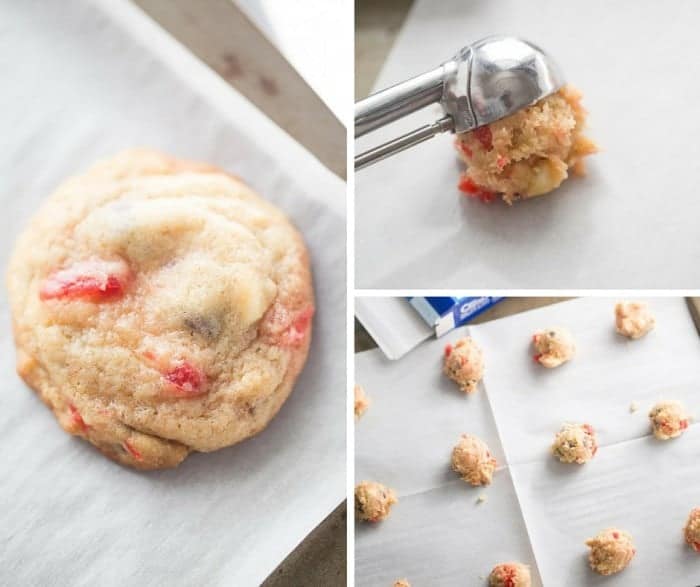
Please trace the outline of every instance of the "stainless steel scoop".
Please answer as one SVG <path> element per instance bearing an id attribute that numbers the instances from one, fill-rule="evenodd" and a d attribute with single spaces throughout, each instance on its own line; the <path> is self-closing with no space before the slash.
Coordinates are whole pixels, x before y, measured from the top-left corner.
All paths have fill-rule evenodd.
<path id="1" fill-rule="evenodd" d="M 453 58 L 435 69 L 376 93 L 357 103 L 355 107 L 355 136 L 359 137 L 433 103 L 439 103 L 446 115 L 437 121 L 355 156 L 355 170 L 360 169 L 447 131 L 459 133 L 466 132 L 508 116 L 557 91 L 564 83 L 559 69 L 543 51 L 531 43 L 514 37 L 493 36 L 481 40 L 460 50 Z"/>

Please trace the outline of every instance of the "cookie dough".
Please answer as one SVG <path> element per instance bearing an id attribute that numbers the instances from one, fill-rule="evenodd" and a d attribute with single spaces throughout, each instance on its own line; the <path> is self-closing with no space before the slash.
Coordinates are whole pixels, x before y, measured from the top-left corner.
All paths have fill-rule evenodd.
<path id="1" fill-rule="evenodd" d="M 370 403 L 369 399 L 366 394 L 362 386 L 358 385 L 354 385 L 354 410 L 355 418 L 358 419 L 363 415 L 368 408 Z"/>
<path id="2" fill-rule="evenodd" d="M 694 508 L 689 515 L 687 523 L 684 529 L 684 534 L 685 540 L 695 551 L 700 553 L 700 508 Z"/>
<path id="3" fill-rule="evenodd" d="M 453 449 L 451 459 L 452 469 L 461 476 L 462 479 L 474 486 L 490 485 L 493 474 L 498 462 L 491 454 L 487 445 L 481 440 L 473 435 L 463 434 L 457 444 Z"/>
<path id="4" fill-rule="evenodd" d="M 586 541 L 586 545 L 590 547 L 589 560 L 590 567 L 599 574 L 604 575 L 610 575 L 621 571 L 627 567 L 634 556 L 636 552 L 632 542 L 632 538 L 630 534 L 622 530 L 615 528 L 609 528 L 604 530 L 592 538 Z"/>
<path id="5" fill-rule="evenodd" d="M 457 383 L 462 391 L 468 394 L 475 391 L 484 374 L 484 360 L 482 351 L 471 337 L 465 337 L 456 341 L 454 345 L 446 344 L 444 351 L 444 373 L 451 379 Z"/>
<path id="6" fill-rule="evenodd" d="M 531 587 L 531 577 L 530 570 L 528 566 L 518 562 L 510 562 L 506 563 L 502 563 L 494 567 L 489 576 L 489 587 Z"/>
<path id="7" fill-rule="evenodd" d="M 543 195 L 557 188 L 568 176 L 570 171 L 576 175 L 584 175 L 585 169 L 583 157 L 598 151 L 596 145 L 582 134 L 587 113 L 581 105 L 581 94 L 576 90 L 567 86 L 533 105 L 499 121 L 457 136 L 455 145 L 467 167 L 460 180 L 459 189 L 467 195 L 488 202 L 499 196 L 510 205 L 517 200 Z"/>
<path id="8" fill-rule="evenodd" d="M 401 580 L 397 580 L 394 584 L 394 587 L 411 587 L 411 586 L 407 579 L 399 579 Z"/>
<path id="9" fill-rule="evenodd" d="M 355 487 L 355 507 L 358 518 L 363 521 L 376 522 L 384 520 L 389 516 L 392 505 L 398 502 L 395 492 L 391 489 L 377 482 L 363 481 Z"/>
<path id="10" fill-rule="evenodd" d="M 565 423 L 557 434 L 551 449 L 552 454 L 563 463 L 572 463 L 583 464 L 591 460 L 597 452 L 598 447 L 594 429 L 588 424 L 583 424 Z"/>
<path id="11" fill-rule="evenodd" d="M 7 275 L 17 353 L 17 371 L 53 411 L 63 429 L 94 444 L 105 455 L 125 465 L 145 469 L 174 467 L 192 451 L 210 452 L 236 443 L 262 431 L 286 400 L 304 364 L 310 344 L 314 301 L 308 254 L 301 237 L 281 211 L 257 195 L 239 179 L 208 165 L 183 161 L 149 150 L 130 150 L 97 164 L 83 175 L 67 180 L 42 206 L 16 244 Z"/>
<path id="12" fill-rule="evenodd" d="M 678 437 L 688 428 L 690 418 L 684 409 L 681 403 L 676 401 L 661 401 L 652 408 L 649 413 L 649 417 L 654 437 L 660 440 L 666 440 Z"/>
<path id="13" fill-rule="evenodd" d="M 655 319 L 651 312 L 647 303 L 643 302 L 622 302 L 615 305 L 615 319 L 616 331 L 622 335 L 632 339 L 638 339 L 642 337 L 655 327 Z"/>
<path id="14" fill-rule="evenodd" d="M 547 368 L 553 368 L 557 367 L 573 358 L 575 354 L 575 346 L 572 335 L 565 328 L 551 328 L 546 330 L 538 331 L 533 335 L 532 340 L 536 353 L 532 358 L 539 364 Z"/>

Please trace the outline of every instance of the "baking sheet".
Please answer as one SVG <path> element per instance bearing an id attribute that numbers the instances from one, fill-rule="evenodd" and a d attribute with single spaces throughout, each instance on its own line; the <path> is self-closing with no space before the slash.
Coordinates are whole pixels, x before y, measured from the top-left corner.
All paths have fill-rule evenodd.
<path id="1" fill-rule="evenodd" d="M 447 584 L 479 584 L 477 579 L 466 580 L 468 570 L 478 566 L 484 576 L 496 562 L 520 558 L 540 573 L 543 585 L 658 585 L 683 587 L 700 581 L 700 558 L 683 544 L 681 532 L 689 511 L 698 505 L 700 423 L 693 423 L 681 438 L 661 444 L 650 437 L 647 416 L 649 406 L 661 396 L 681 400 L 689 411 L 697 414 L 700 381 L 698 337 L 683 298 L 648 298 L 657 319 L 657 328 L 641 340 L 629 341 L 614 333 L 614 299 L 592 298 L 565 302 L 452 332 L 443 340 L 426 342 L 397 363 L 383 358 L 378 350 L 356 355 L 356 378 L 373 400 L 368 411 L 356 425 L 356 479 L 376 479 L 398 489 L 400 501 L 391 517 L 375 529 L 357 533 L 356 564 L 357 585 L 380 585 L 412 570 L 422 584 L 434 584 L 442 568 L 432 564 L 422 571 L 415 562 L 422 548 L 446 554 Z M 490 487 L 482 489 L 466 486 L 449 472 L 449 452 L 459 432 L 472 432 L 486 441 L 501 464 Z M 585 540 L 612 524 L 632 532 L 639 553 L 625 573 L 604 579 L 587 568 Z M 464 396 L 441 373 L 442 347 L 469 332 L 485 350 L 486 366 L 484 381 L 476 395 Z M 566 466 L 555 461 L 547 452 L 554 435 L 564 420 L 589 420 L 597 430 L 601 447 L 594 459 L 583 467 Z M 571 329 L 579 349 L 576 359 L 558 369 L 546 370 L 532 362 L 529 344 L 533 330 L 557 324 Z M 454 483 L 467 494 L 461 515 L 457 510 Z M 490 499 L 477 507 L 474 501 L 482 492 Z M 492 532 L 501 538 L 502 549 L 491 542 Z M 634 400 L 640 408 L 631 414 L 629 407 Z M 433 497 L 417 501 L 425 493 Z M 478 519 L 472 508 L 486 518 Z"/>
<path id="2" fill-rule="evenodd" d="M 18 585 L 125 585 L 165 584 L 258 585 L 306 534 L 342 500 L 345 494 L 345 291 L 344 184 L 128 2 L 93 2 L 70 0 L 62 2 L 0 2 L 0 70 L 3 80 L 0 109 L 0 196 L 2 203 L 0 261 L 5 268 L 13 240 L 41 201 L 65 176 L 83 170 L 98 158 L 129 146 L 152 146 L 180 156 L 210 161 L 245 178 L 252 186 L 285 209 L 304 234 L 311 250 L 318 310 L 310 358 L 292 396 L 266 431 L 248 442 L 208 455 L 193 454 L 176 470 L 141 474 L 109 462 L 86 443 L 63 433 L 50 413 L 14 373 L 14 359 L 5 289 L 0 294 L 0 372 L 5 383 L 0 398 L 0 423 L 5 447 L 0 458 L 0 544 L 0 583 Z"/>
<path id="3" fill-rule="evenodd" d="M 588 176 L 569 180 L 553 194 L 509 207 L 501 202 L 488 206 L 461 196 L 456 187 L 461 166 L 455 157 L 451 136 L 442 136 L 356 173 L 356 286 L 363 288 L 696 288 L 700 277 L 700 240 L 696 238 L 700 203 L 695 193 L 696 169 L 691 163 L 699 158 L 700 106 L 697 96 L 696 56 L 700 50 L 700 36 L 696 35 L 700 6 L 688 0 L 678 0 L 672 3 L 593 0 L 584 4 L 554 0 L 518 1 L 417 0 L 375 85 L 375 91 L 437 66 L 466 44 L 492 34 L 517 34 L 542 46 L 560 64 L 568 80 L 584 92 L 584 104 L 590 112 L 589 133 L 600 145 L 602 152 L 588 159 Z M 431 108 L 355 142 L 358 151 L 437 119 L 440 109 Z"/>
<path id="4" fill-rule="evenodd" d="M 520 560 L 533 566 L 534 585 L 538 585 L 536 568 L 508 470 L 500 466 L 490 487 L 476 488 L 465 484 L 450 469 L 451 451 L 462 433 L 473 433 L 484 440 L 499 463 L 504 464 L 504 456 L 484 390 L 470 396 L 464 395 L 441 374 L 442 347 L 462 335 L 464 331 L 460 329 L 440 339 L 423 344 L 398 361 L 390 361 L 377 349 L 356 355 L 356 379 L 365 389 L 371 400 L 370 408 L 355 425 L 356 482 L 374 479 L 397 491 L 399 501 L 386 521 L 372 525 L 357 522 L 355 579 L 358 586 L 383 587 L 404 576 L 414 585 L 462 586 L 479 584 L 495 564 L 509 560 Z M 485 503 L 476 503 L 480 494 L 488 497 Z"/>

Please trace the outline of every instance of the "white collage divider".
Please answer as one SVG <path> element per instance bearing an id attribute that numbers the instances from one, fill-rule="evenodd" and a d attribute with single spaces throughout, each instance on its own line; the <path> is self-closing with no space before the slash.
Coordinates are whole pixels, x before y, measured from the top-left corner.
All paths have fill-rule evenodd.
<path id="1" fill-rule="evenodd" d="M 410 563 L 420 550 L 419 538 L 411 538 L 402 554 L 397 542 L 407 539 L 408 530 L 420 516 L 431 522 L 431 537 L 443 529 L 445 540 L 429 548 L 452 554 L 449 579 L 438 584 L 479 584 L 473 575 L 476 566 L 484 576 L 496 562 L 518 559 L 537 566 L 544 585 L 644 585 L 684 586 L 700 580 L 700 558 L 682 542 L 682 529 L 690 509 L 700 505 L 700 473 L 696 466 L 700 437 L 700 425 L 694 423 L 681 438 L 663 443 L 650 438 L 647 413 L 652 403 L 661 398 L 681 400 L 690 412 L 700 413 L 700 341 L 683 298 L 649 299 L 658 326 L 643 339 L 630 341 L 614 333 L 613 299 L 592 298 L 569 301 L 475 326 L 467 330 L 485 350 L 486 374 L 479 393 L 466 399 L 440 372 L 443 344 L 466 334 L 462 328 L 443 340 L 426 343 L 395 364 L 373 352 L 357 356 L 357 379 L 380 407 L 372 405 L 356 427 L 357 480 L 372 475 L 378 481 L 397 485 L 400 501 L 390 518 L 374 528 L 358 530 L 356 561 L 358 585 L 379 585 L 390 578 L 382 562 L 391 561 L 391 574 Z M 453 429 L 461 425 L 462 431 L 481 435 L 506 469 L 499 469 L 490 488 L 468 488 L 449 471 L 449 451 L 456 440 Z M 585 539 L 614 524 L 631 532 L 639 551 L 626 571 L 604 579 L 587 567 Z M 601 450 L 591 462 L 582 466 L 558 464 L 548 450 L 562 421 L 589 421 L 597 431 Z M 555 370 L 546 370 L 532 361 L 531 335 L 538 329 L 561 325 L 571 330 L 577 345 L 577 357 Z M 462 516 L 451 503 L 430 502 L 434 509 L 419 513 L 410 508 L 411 520 L 402 521 L 401 493 L 424 492 L 438 485 L 437 471 L 443 466 L 443 488 L 463 484 Z M 475 495 L 502 492 L 505 478 L 513 478 L 510 508 L 492 500 L 474 507 Z M 416 578 L 427 582 L 436 570 L 432 565 Z M 491 547 L 488 538 L 495 532 L 501 537 L 500 547 Z M 635 413 L 629 411 L 633 402 L 640 407 Z M 515 510 L 522 516 L 517 521 L 511 516 Z M 452 515 L 440 514 L 443 507 Z"/>
<path id="2" fill-rule="evenodd" d="M 297 143 L 127 0 L 44 2 L 0 2 L 0 68 L 3 72 L 3 90 L 0 96 L 0 195 L 3 207 L 0 256 L 4 270 L 14 239 L 32 214 L 60 181 L 87 168 L 94 160 L 133 146 L 150 146 L 178 156 L 211 162 L 241 177 L 288 214 L 301 231 L 310 249 L 317 306 L 310 357 L 288 401 L 266 430 L 251 440 L 211 454 L 193 454 L 174 471 L 135 472 L 107 460 L 85 442 L 63 433 L 50 412 L 15 374 L 10 319 L 4 287 L 0 292 L 0 369 L 5 385 L 0 397 L 0 423 L 6 448 L 0 459 L 0 502 L 5 504 L 1 529 L 0 584 L 26 585 L 81 584 L 114 585 L 160 583 L 258 585 L 345 497 L 346 441 L 344 431 L 346 364 L 346 329 L 345 185 Z"/>

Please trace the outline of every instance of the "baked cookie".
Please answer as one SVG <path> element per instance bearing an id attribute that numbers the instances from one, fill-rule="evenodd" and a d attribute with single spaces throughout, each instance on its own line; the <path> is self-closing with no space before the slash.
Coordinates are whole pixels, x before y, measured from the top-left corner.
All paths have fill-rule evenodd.
<path id="1" fill-rule="evenodd" d="M 536 353 L 533 357 L 534 361 L 547 368 L 553 368 L 557 367 L 573 358 L 575 354 L 575 346 L 572 335 L 565 328 L 551 328 L 549 329 L 537 332 L 533 335 L 532 340 Z"/>
<path id="2" fill-rule="evenodd" d="M 494 567 L 489 576 L 489 587 L 531 587 L 531 577 L 530 570 L 528 566 L 518 562 L 509 562 L 500 564 Z"/>
<path id="3" fill-rule="evenodd" d="M 497 465 L 497 461 L 491 454 L 488 447 L 485 442 L 473 435 L 463 434 L 455 447 L 453 448 L 451 460 L 452 469 L 459 474 L 462 479 L 474 486 L 481 486 L 490 484 Z"/>
<path id="4" fill-rule="evenodd" d="M 585 542 L 590 549 L 589 562 L 591 569 L 602 575 L 610 575 L 624 570 L 629 564 L 636 553 L 631 536 L 628 532 L 614 528 L 608 528 Z"/>
<path id="5" fill-rule="evenodd" d="M 700 508 L 695 508 L 690 512 L 684 531 L 684 537 L 687 544 L 696 552 L 700 553 Z"/>
<path id="6" fill-rule="evenodd" d="M 444 358 L 443 371 L 448 377 L 457 383 L 461 391 L 468 394 L 472 393 L 477 390 L 478 383 L 483 379 L 484 369 L 484 359 L 482 350 L 471 337 L 465 337 L 456 341 L 454 345 L 446 344 L 444 351 Z"/>
<path id="7" fill-rule="evenodd" d="M 244 182 L 211 166 L 178 160 L 150 150 L 130 150 L 98 163 L 84 174 L 68 180 L 44 203 L 18 241 L 9 265 L 8 280 L 19 374 L 52 409 L 64 430 L 88 440 L 108 457 L 141 470 L 176 466 L 192 451 L 208 452 L 231 445 L 260 432 L 281 408 L 304 364 L 310 344 L 314 303 L 308 255 L 301 237 L 281 211 L 255 194 Z"/>
<path id="8" fill-rule="evenodd" d="M 676 401 L 661 401 L 652 407 L 649 413 L 649 417 L 654 437 L 660 440 L 667 440 L 678 437 L 688 428 L 690 418 L 680 402 Z"/>
<path id="9" fill-rule="evenodd" d="M 584 157 L 598 151 L 597 146 L 582 134 L 587 113 L 581 105 L 581 93 L 567 86 L 533 105 L 499 121 L 459 135 L 455 144 L 467 167 L 460 180 L 459 189 L 467 195 L 488 202 L 499 196 L 510 205 L 517 200 L 543 195 L 557 188 L 568 176 L 570 171 L 577 175 L 585 174 Z"/>
<path id="10" fill-rule="evenodd" d="M 376 522 L 384 520 L 389 516 L 391 508 L 398 500 L 394 491 L 380 483 L 369 481 L 363 481 L 355 487 L 355 508 L 358 518 L 363 521 Z"/>
<path id="11" fill-rule="evenodd" d="M 622 302 L 615 305 L 615 320 L 616 330 L 618 333 L 631 339 L 638 339 L 642 337 L 655 327 L 655 318 L 651 312 L 648 304 L 644 302 Z"/>
<path id="12" fill-rule="evenodd" d="M 596 454 L 598 447 L 597 441 L 594 429 L 588 424 L 583 424 L 565 423 L 557 434 L 551 449 L 552 454 L 563 463 L 570 463 L 583 464 L 591 460 Z"/>

